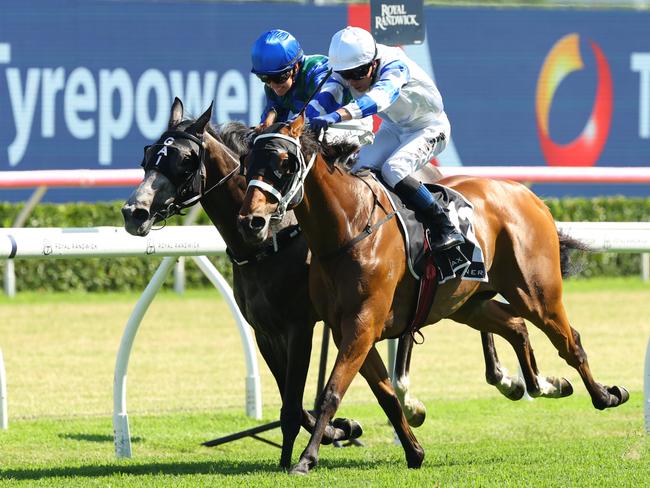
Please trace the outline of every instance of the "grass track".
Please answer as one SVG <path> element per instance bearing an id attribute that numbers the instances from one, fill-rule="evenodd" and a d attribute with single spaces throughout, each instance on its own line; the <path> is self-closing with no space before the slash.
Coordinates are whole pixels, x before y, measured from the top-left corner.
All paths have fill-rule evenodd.
<path id="1" fill-rule="evenodd" d="M 113 366 L 121 333 L 137 295 L 52 295 L 22 294 L 15 300 L 0 299 L 0 339 L 8 374 L 10 429 L 0 433 L 0 485 L 89 486 L 330 486 L 335 483 L 356 486 L 648 486 L 650 482 L 650 442 L 643 432 L 642 399 L 644 353 L 650 330 L 650 287 L 634 279 L 567 282 L 566 305 L 575 328 L 579 330 L 597 380 L 627 386 L 633 396 L 628 404 L 605 413 L 594 410 L 578 377 L 557 356 L 547 339 L 530 326 L 538 363 L 544 373 L 562 375 L 572 380 L 577 393 L 569 399 L 510 403 L 484 383 L 480 341 L 477 332 L 448 322 L 425 330 L 426 342 L 415 350 L 412 376 L 413 392 L 427 404 L 429 413 L 425 426 L 415 431 L 428 456 L 420 471 L 406 470 L 402 450 L 392 444 L 392 433 L 363 380 L 355 380 L 343 402 L 339 415 L 357 418 L 363 423 L 365 449 L 322 447 L 319 467 L 306 478 L 293 479 L 275 469 L 280 450 L 250 439 L 211 449 L 200 447 L 199 442 L 258 424 L 242 415 L 244 367 L 239 340 L 224 303 L 211 292 L 191 292 L 182 298 L 166 293 L 156 299 L 139 332 L 129 368 L 128 399 L 134 459 L 118 462 L 113 455 L 111 415 Z M 260 358 L 265 420 L 275 420 L 280 400 L 269 373 Z M 321 326 L 317 328 L 306 398 L 307 405 L 313 400 Z M 516 366 L 508 345 L 498 342 L 500 357 L 511 369 Z M 294 462 L 308 439 L 302 433 L 294 450 Z M 267 437 L 279 442 L 280 431 L 272 431 Z"/>

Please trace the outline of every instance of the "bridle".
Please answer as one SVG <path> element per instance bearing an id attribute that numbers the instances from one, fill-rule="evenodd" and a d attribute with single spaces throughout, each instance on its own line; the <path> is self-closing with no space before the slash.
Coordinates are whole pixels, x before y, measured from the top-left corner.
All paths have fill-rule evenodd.
<path id="1" fill-rule="evenodd" d="M 317 154 L 316 150 L 306 164 L 302 150 L 300 140 L 291 136 L 279 133 L 267 133 L 256 137 L 253 144 L 253 158 L 257 148 L 258 153 L 266 150 L 264 143 L 269 142 L 287 150 L 290 158 L 295 158 L 297 165 L 296 171 L 293 174 L 284 194 L 273 186 L 263 181 L 255 179 L 251 179 L 248 184 L 248 188 L 253 187 L 257 187 L 269 193 L 278 201 L 278 205 L 276 209 L 270 216 L 271 220 L 279 221 L 283 219 L 287 211 L 297 206 L 302 200 L 304 196 L 304 183 L 306 178 L 314 163 Z M 281 178 L 281 175 L 276 172 L 276 177 Z"/>
<path id="2" fill-rule="evenodd" d="M 141 165 L 146 171 L 153 170 L 163 175 L 172 182 L 176 189 L 173 199 L 163 208 L 155 212 L 153 216 L 164 220 L 176 214 L 183 215 L 182 210 L 192 206 L 211 191 L 228 181 L 240 168 L 240 161 L 232 155 L 229 149 L 224 145 L 225 152 L 236 164 L 234 169 L 209 188 L 205 189 L 206 180 L 205 151 L 203 144 L 203 136 L 199 138 L 185 131 L 169 130 L 162 134 L 158 142 L 150 146 L 145 146 L 143 159 Z M 198 147 L 198 163 L 195 170 L 188 170 L 179 175 L 173 172 L 174 165 L 180 163 L 183 157 L 180 150 L 172 144 L 179 139 L 187 140 Z M 160 148 L 153 153 L 154 157 L 147 159 L 147 152 L 150 148 Z"/>

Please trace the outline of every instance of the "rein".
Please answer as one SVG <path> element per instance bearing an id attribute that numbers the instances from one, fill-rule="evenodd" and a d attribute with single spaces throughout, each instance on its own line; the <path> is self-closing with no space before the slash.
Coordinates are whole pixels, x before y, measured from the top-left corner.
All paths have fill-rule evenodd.
<path id="1" fill-rule="evenodd" d="M 328 253 L 318 256 L 319 261 L 328 261 L 342 254 L 359 242 L 370 236 L 374 231 L 393 218 L 396 214 L 396 212 L 388 212 L 384 206 L 381 203 L 377 195 L 373 189 L 364 178 L 357 177 L 368 186 L 373 195 L 373 206 L 366 225 L 362 231 L 355 237 L 348 241 L 337 249 Z M 379 205 L 386 215 L 384 218 L 374 224 L 371 224 L 375 210 Z"/>

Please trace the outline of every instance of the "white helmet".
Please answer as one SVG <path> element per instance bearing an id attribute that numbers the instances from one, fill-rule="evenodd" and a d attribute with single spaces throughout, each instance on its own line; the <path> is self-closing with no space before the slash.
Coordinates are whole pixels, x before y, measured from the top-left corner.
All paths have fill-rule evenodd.
<path id="1" fill-rule="evenodd" d="M 343 71 L 355 68 L 369 63 L 375 59 L 377 54 L 377 50 L 376 43 L 372 35 L 367 31 L 361 28 L 355 27 L 348 27 L 335 33 L 331 40 L 329 48 L 329 63 L 334 71 Z"/>

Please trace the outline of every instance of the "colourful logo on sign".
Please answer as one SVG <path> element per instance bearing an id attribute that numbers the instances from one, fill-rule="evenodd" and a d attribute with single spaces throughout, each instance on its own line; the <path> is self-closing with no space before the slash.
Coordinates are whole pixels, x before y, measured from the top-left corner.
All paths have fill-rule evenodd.
<path id="1" fill-rule="evenodd" d="M 613 89 L 611 73 L 607 60 L 599 46 L 591 40 L 590 45 L 595 55 L 597 71 L 597 87 L 592 112 L 581 134 L 568 144 L 557 144 L 551 138 L 549 130 L 549 114 L 554 95 L 562 80 L 571 73 L 584 68 L 579 46 L 580 40 L 578 34 L 573 33 L 562 38 L 556 43 L 546 57 L 538 79 L 536 94 L 536 111 L 538 132 L 543 153 L 548 165 L 555 166 L 593 166 L 598 159 L 606 142 L 610 126 L 613 103 Z"/>

